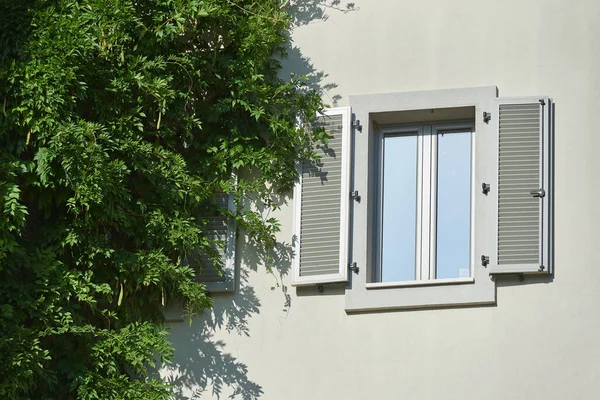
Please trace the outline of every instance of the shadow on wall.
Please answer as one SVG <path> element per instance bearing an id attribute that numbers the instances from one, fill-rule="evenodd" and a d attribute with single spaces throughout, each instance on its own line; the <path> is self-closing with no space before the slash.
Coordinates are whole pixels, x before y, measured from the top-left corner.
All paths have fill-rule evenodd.
<path id="1" fill-rule="evenodd" d="M 305 75 L 308 79 L 308 84 L 309 88 L 317 92 L 330 106 L 335 107 L 341 99 L 341 95 L 332 93 L 333 90 L 337 88 L 337 84 L 332 82 L 324 83 L 328 76 L 323 70 L 317 70 L 309 58 L 303 56 L 299 48 L 290 41 L 287 45 L 286 50 L 287 55 L 281 71 L 280 76 L 285 79 L 291 76 Z"/>
<path id="2" fill-rule="evenodd" d="M 248 366 L 229 352 L 226 343 L 219 338 L 225 334 L 250 337 L 248 322 L 253 315 L 260 313 L 260 302 L 249 280 L 251 272 L 272 274 L 273 278 L 272 290 L 280 290 L 282 294 L 282 311 L 287 314 L 292 304 L 284 278 L 291 273 L 294 243 L 277 242 L 273 248 L 263 249 L 251 240 L 243 241 L 241 232 L 238 238 L 236 268 L 236 286 L 233 293 L 213 293 L 213 308 L 193 320 L 191 325 L 186 321 L 171 324 L 171 335 L 175 348 L 174 363 L 163 367 L 161 375 L 174 389 L 175 400 L 194 400 L 204 398 L 259 399 L 263 393 L 261 385 L 250 380 Z M 290 44 L 281 74 L 281 77 L 309 75 L 309 86 L 335 105 L 341 96 L 327 94 L 338 85 L 324 82 L 328 75 L 323 71 L 318 71 L 308 58 L 304 57 L 298 48 Z M 288 2 L 295 27 L 326 20 L 328 12 L 347 12 L 355 10 L 354 6 L 343 4 L 338 0 L 292 0 Z M 288 205 L 289 197 L 282 196 L 271 199 L 280 206 Z M 268 210 L 259 210 L 266 219 L 270 216 Z"/>
<path id="3" fill-rule="evenodd" d="M 328 12 L 339 12 L 346 13 L 360 10 L 356 6 L 354 2 L 343 2 L 340 0 L 288 0 L 286 4 L 292 18 L 292 22 L 294 26 L 301 26 L 311 23 L 327 21 L 328 17 Z"/>
<path id="4" fill-rule="evenodd" d="M 250 239 L 237 248 L 243 248 L 243 251 L 238 252 L 240 264 L 246 266 L 251 270 L 272 275 L 273 279 L 271 290 L 280 290 L 283 296 L 282 303 L 282 312 L 288 313 L 291 306 L 291 297 L 288 293 L 288 288 L 284 283 L 284 278 L 291 273 L 292 265 L 292 260 L 294 256 L 294 241 L 289 243 L 277 241 L 272 248 L 264 249 L 255 241 Z M 291 199 L 290 193 L 283 195 L 272 195 L 270 199 L 271 204 L 279 208 L 290 205 Z M 258 213 L 266 220 L 272 217 L 271 210 L 267 207 L 258 207 L 254 205 Z M 252 205 L 248 204 L 245 206 L 249 207 Z"/>
<path id="5" fill-rule="evenodd" d="M 308 83 L 310 88 L 318 93 L 331 106 L 336 107 L 342 96 L 331 92 L 338 87 L 336 83 L 330 82 L 326 83 L 328 75 L 325 71 L 316 69 L 310 58 L 304 56 L 299 48 L 293 45 L 291 39 L 286 48 L 286 55 L 280 76 L 286 79 L 291 76 L 297 76 L 304 75 L 308 77 Z M 343 2 L 340 0 L 289 0 L 287 5 L 292 17 L 292 22 L 293 26 L 298 27 L 309 24 L 327 21 L 330 12 L 339 12 L 346 13 L 360 10 L 353 2 Z"/>
<path id="6" fill-rule="evenodd" d="M 233 293 L 213 293 L 213 308 L 205 311 L 204 315 L 194 319 L 190 326 L 187 321 L 171 324 L 171 337 L 174 341 L 175 349 L 175 362 L 163 369 L 162 375 L 174 388 L 175 400 L 194 400 L 204 398 L 258 399 L 263 393 L 262 387 L 250 379 L 247 365 L 237 359 L 227 351 L 225 341 L 216 338 L 218 332 L 250 337 L 248 322 L 253 315 L 260 313 L 260 302 L 250 282 L 250 274 L 254 272 L 264 273 L 263 268 L 274 277 L 272 290 L 282 290 L 282 312 L 287 313 L 291 305 L 291 297 L 282 281 L 291 271 L 293 248 L 292 243 L 277 242 L 273 248 L 261 249 L 257 243 L 251 240 L 241 241 L 241 234 L 237 244 L 239 252 L 236 262 L 236 286 Z M 280 206 L 288 204 L 289 197 L 275 196 L 271 200 Z M 269 218 L 268 210 L 258 209 L 265 218 Z"/>
<path id="7" fill-rule="evenodd" d="M 213 295 L 214 308 L 206 311 L 202 318 L 194 318 L 191 325 L 186 322 L 171 325 L 171 337 L 175 339 L 175 362 L 163 369 L 163 375 L 169 384 L 173 386 L 176 400 L 194 400 L 202 398 L 219 398 L 226 394 L 226 398 L 257 399 L 263 392 L 261 386 L 248 378 L 248 367 L 227 352 L 225 342 L 215 338 L 215 331 L 221 330 L 238 335 L 249 336 L 248 319 L 259 312 L 260 303 L 252 287 L 248 285 L 249 270 L 243 269 L 240 273 L 235 294 L 221 293 Z"/>

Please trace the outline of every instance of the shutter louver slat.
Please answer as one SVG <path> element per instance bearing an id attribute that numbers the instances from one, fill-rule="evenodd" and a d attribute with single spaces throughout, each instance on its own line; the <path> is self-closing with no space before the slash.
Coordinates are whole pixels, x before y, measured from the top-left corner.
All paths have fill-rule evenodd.
<path id="1" fill-rule="evenodd" d="M 295 190 L 296 214 L 296 232 L 299 241 L 296 245 L 294 284 L 299 285 L 347 281 L 345 265 L 347 261 L 343 255 L 347 239 L 347 205 L 343 193 L 349 193 L 347 182 L 348 167 L 349 109 L 332 109 L 317 117 L 313 124 L 313 128 L 323 128 L 330 136 L 327 146 L 320 143 L 315 146 L 315 150 L 321 159 L 313 162 L 305 160 L 299 163 L 299 171 L 300 179 Z"/>
<path id="2" fill-rule="evenodd" d="M 549 192 L 550 154 L 549 150 L 550 140 L 550 117 L 551 103 L 549 99 L 544 101 L 521 99 L 513 101 L 498 99 L 497 115 L 498 145 L 497 239 L 497 260 L 491 269 L 491 273 L 521 273 L 548 272 L 550 217 L 549 198 L 535 197 L 531 192 L 537 192 L 541 188 Z"/>
<path id="3" fill-rule="evenodd" d="M 517 251 L 505 247 L 505 240 L 515 241 L 519 242 L 525 239 L 522 235 L 527 232 L 539 231 L 540 200 L 531 196 L 528 192 L 539 186 L 540 176 L 540 155 L 539 151 L 523 151 L 519 146 L 519 142 L 512 141 L 511 139 L 525 136 L 538 139 L 534 146 L 539 149 L 540 127 L 540 104 L 524 105 L 518 109 L 514 106 L 501 104 L 499 116 L 499 135 L 500 139 L 499 156 L 499 180 L 498 191 L 499 195 L 498 210 L 498 265 L 521 263 L 521 259 L 536 259 L 540 255 L 539 240 L 528 246 L 520 246 Z M 504 168 L 508 166 L 515 167 L 517 172 L 524 178 L 517 178 L 513 175 L 504 175 Z M 514 200 L 508 201 L 504 199 L 503 195 L 508 193 L 515 194 Z M 519 215 L 514 215 L 511 209 L 516 206 L 522 209 Z M 519 132 L 519 136 L 508 134 L 508 132 Z M 510 203 L 511 211 L 506 210 Z"/>
<path id="4" fill-rule="evenodd" d="M 320 116 L 315 123 L 316 126 L 325 128 L 326 132 L 333 136 L 329 140 L 329 146 L 334 152 L 321 151 L 321 168 L 316 169 L 311 161 L 302 161 L 302 210 L 300 232 L 301 243 L 300 252 L 300 277 L 317 272 L 324 274 L 336 274 L 339 269 L 338 256 L 339 258 L 340 195 L 339 190 L 330 191 L 328 196 L 324 196 L 318 200 L 310 195 L 318 195 L 323 187 L 333 187 L 337 189 L 341 186 L 341 174 L 331 174 L 332 170 L 341 171 L 342 115 Z M 337 233 L 338 242 L 326 249 L 320 248 L 318 241 L 322 234 Z M 307 216 L 309 210 L 317 211 L 317 214 L 327 218 L 327 223 L 322 223 Z M 304 261 L 317 258 L 323 261 L 315 266 L 306 265 Z M 315 226 L 319 226 L 319 230 L 315 230 Z M 334 154 L 333 158 L 330 154 Z"/>

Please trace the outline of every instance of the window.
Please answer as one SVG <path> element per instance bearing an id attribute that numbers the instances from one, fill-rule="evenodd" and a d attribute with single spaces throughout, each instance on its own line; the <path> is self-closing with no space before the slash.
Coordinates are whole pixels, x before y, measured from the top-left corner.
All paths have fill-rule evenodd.
<path id="1" fill-rule="evenodd" d="M 214 207 L 207 216 L 208 223 L 206 227 L 209 239 L 223 244 L 223 247 L 214 246 L 214 250 L 218 251 L 221 259 L 222 268 L 217 268 L 208 256 L 204 255 L 200 256 L 193 254 L 187 257 L 186 260 L 197 272 L 197 278 L 199 282 L 204 283 L 208 292 L 230 292 L 234 290 L 235 276 L 235 246 L 236 230 L 235 221 L 227 216 L 224 210 L 235 213 L 234 194 L 221 193 L 215 196 L 214 203 Z"/>
<path id="2" fill-rule="evenodd" d="M 316 164 L 305 162 L 299 164 L 300 179 L 294 191 L 295 231 L 294 286 L 345 282 L 346 312 L 404 308 L 489 304 L 497 301 L 493 274 L 550 273 L 552 268 L 552 101 L 546 97 L 510 99 L 497 98 L 496 87 L 476 88 L 358 96 L 350 97 L 350 107 L 329 110 L 316 121 L 333 135 L 330 146 L 321 148 L 323 158 Z"/>
<path id="3" fill-rule="evenodd" d="M 380 128 L 377 132 L 378 179 L 376 225 L 375 229 L 377 238 L 372 282 L 399 282 L 403 281 L 466 278 L 470 277 L 470 255 L 472 211 L 472 145 L 473 123 L 464 123 L 425 125 L 409 127 L 391 126 Z"/>
<path id="4" fill-rule="evenodd" d="M 218 193 L 210 203 L 208 209 L 204 215 L 207 220 L 206 230 L 208 238 L 223 245 L 215 245 L 211 248 L 219 253 L 222 268 L 217 268 L 211 258 L 197 252 L 192 252 L 183 257 L 182 262 L 193 268 L 196 272 L 197 281 L 204 284 L 208 293 L 230 293 L 235 290 L 236 242 L 236 226 L 234 218 L 228 218 L 227 213 L 235 213 L 234 194 Z M 183 322 L 184 306 L 180 301 L 168 301 L 163 311 L 165 322 Z"/>

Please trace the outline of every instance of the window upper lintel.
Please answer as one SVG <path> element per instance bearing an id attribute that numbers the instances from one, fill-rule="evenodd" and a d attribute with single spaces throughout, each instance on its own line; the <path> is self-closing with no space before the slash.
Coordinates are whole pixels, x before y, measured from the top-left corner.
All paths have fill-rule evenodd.
<path id="1" fill-rule="evenodd" d="M 429 124 L 442 121 L 445 123 L 456 121 L 475 121 L 475 106 L 464 106 L 462 107 L 452 107 L 396 111 L 381 112 L 369 113 L 370 120 L 381 126 L 389 125 L 416 124 Z"/>

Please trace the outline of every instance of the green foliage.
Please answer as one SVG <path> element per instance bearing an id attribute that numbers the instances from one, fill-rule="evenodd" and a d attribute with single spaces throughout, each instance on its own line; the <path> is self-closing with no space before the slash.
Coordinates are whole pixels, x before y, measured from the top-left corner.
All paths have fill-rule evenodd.
<path id="1" fill-rule="evenodd" d="M 147 378 L 147 371 L 157 360 L 168 361 L 172 354 L 160 311 L 165 299 L 183 298 L 191 314 L 211 305 L 202 285 L 194 281 L 195 271 L 180 262 L 192 249 L 214 256 L 203 218 L 215 193 L 234 191 L 241 205 L 250 196 L 262 208 L 273 208 L 272 191 L 289 189 L 295 178 L 295 162 L 301 158 L 314 158 L 305 129 L 299 128 L 298 121 L 306 122 L 323 106 L 319 97 L 302 78 L 283 81 L 278 76 L 278 58 L 286 41 L 291 19 L 276 0 L 3 0 L 0 7 L 0 329 L 0 396 L 12 399 L 169 399 L 170 391 L 164 382 Z M 273 245 L 278 221 L 264 219 L 249 210 L 240 210 L 236 217 L 248 236 L 267 248 Z M 234 186 L 232 171 L 247 170 Z"/>

